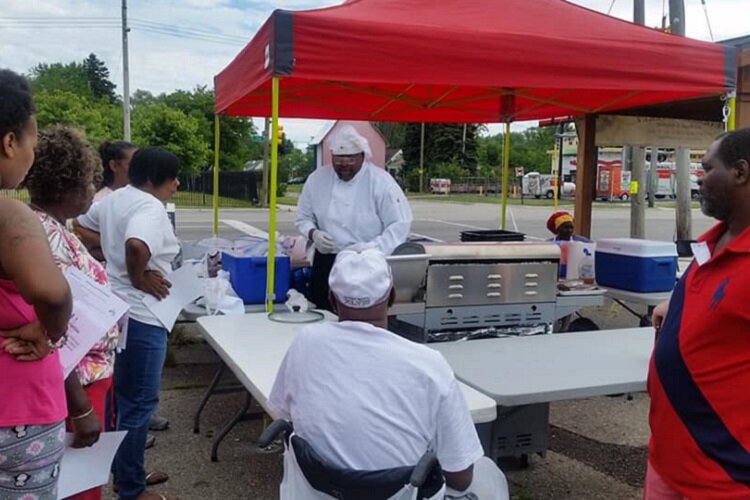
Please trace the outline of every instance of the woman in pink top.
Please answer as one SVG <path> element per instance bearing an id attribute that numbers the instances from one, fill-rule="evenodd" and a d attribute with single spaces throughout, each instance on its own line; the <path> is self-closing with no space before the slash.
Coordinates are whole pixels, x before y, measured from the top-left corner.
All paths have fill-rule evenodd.
<path id="1" fill-rule="evenodd" d="M 74 266 L 99 284 L 109 287 L 109 281 L 103 265 L 90 254 L 83 244 L 66 226 L 66 221 L 85 212 L 92 203 L 95 185 L 101 176 L 101 162 L 81 131 L 66 126 L 56 125 L 41 131 L 36 150 L 36 158 L 23 183 L 28 190 L 31 200 L 30 206 L 38 215 L 46 232 L 53 255 L 61 271 Z M 111 386 L 119 330 L 116 325 L 104 335 L 97 344 L 93 346 L 66 380 L 65 385 L 69 417 L 66 423 L 67 430 L 75 433 L 72 446 L 76 448 L 90 446 L 96 442 L 104 426 L 106 396 Z M 101 486 L 69 498 L 79 500 L 100 500 L 102 496 Z"/>
<path id="2" fill-rule="evenodd" d="M 15 200 L 1 199 L 0 204 L 0 337 L 0 447 L 0 498 L 29 500 L 57 498 L 57 481 L 63 445 L 66 408 L 62 370 L 55 347 L 66 331 L 72 307 L 70 289 L 52 257 L 46 237 L 37 217 L 28 207 Z M 37 131 L 30 89 L 25 79 L 8 70 L 0 70 L 0 189 L 14 189 L 25 176 L 33 162 Z"/>

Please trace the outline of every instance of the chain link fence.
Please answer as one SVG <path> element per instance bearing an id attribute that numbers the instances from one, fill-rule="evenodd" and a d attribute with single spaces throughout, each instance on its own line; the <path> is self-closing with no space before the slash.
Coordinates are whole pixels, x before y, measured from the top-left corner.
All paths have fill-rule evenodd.
<path id="1" fill-rule="evenodd" d="M 257 205 L 259 201 L 258 186 L 260 179 L 254 172 L 219 172 L 219 186 L 220 206 L 226 208 L 244 208 Z M 186 208 L 191 207 L 213 207 L 213 172 L 206 172 L 195 176 L 185 177 L 180 178 L 181 185 L 173 200 L 178 207 Z M 0 190 L 0 197 L 15 199 L 25 203 L 29 203 L 29 196 L 27 191 L 23 189 L 17 190 Z"/>

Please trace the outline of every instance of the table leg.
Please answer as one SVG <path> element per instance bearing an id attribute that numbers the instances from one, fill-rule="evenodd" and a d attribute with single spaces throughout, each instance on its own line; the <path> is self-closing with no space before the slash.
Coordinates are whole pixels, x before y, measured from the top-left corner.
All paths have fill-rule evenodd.
<path id="1" fill-rule="evenodd" d="M 230 421 L 226 424 L 215 438 L 212 446 L 211 457 L 211 462 L 218 462 L 218 448 L 221 442 L 227 434 L 231 431 L 234 426 L 244 418 L 250 408 L 253 400 L 252 395 L 248 392 L 246 392 L 245 402 L 242 407 Z"/>
<path id="2" fill-rule="evenodd" d="M 220 381 L 226 368 L 226 366 L 223 361 L 220 361 L 219 367 L 215 374 L 204 395 L 194 416 L 193 432 L 197 434 L 200 433 L 200 416 L 208 401 L 213 394 L 215 389 Z"/>

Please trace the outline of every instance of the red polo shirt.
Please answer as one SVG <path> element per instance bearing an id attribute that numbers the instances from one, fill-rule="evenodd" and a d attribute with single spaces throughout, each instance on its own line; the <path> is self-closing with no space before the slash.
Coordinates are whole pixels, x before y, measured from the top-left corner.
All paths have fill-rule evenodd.
<path id="1" fill-rule="evenodd" d="M 648 389 L 651 398 L 649 459 L 652 466 L 676 491 L 691 499 L 750 499 L 750 228 L 714 255 L 714 247 L 726 229 L 726 225 L 720 222 L 698 240 L 706 242 L 711 252 L 711 258 L 700 266 L 695 260 L 678 283 L 671 298 L 669 310 L 654 350 L 649 370 Z"/>

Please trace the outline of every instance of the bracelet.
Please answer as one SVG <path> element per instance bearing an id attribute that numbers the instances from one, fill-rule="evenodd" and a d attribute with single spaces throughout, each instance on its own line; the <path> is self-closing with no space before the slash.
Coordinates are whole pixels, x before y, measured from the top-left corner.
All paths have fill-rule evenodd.
<path id="1" fill-rule="evenodd" d="M 94 411 L 93 407 L 90 407 L 87 411 L 79 415 L 75 416 L 71 416 L 69 419 L 73 421 L 82 419 L 91 415 Z"/>
<path id="2" fill-rule="evenodd" d="M 50 352 L 52 352 L 63 347 L 67 344 L 68 340 L 68 335 L 67 330 L 56 342 L 51 340 L 47 335 L 46 339 L 47 345 L 49 348 Z M 46 331 L 45 334 L 46 337 Z"/>

